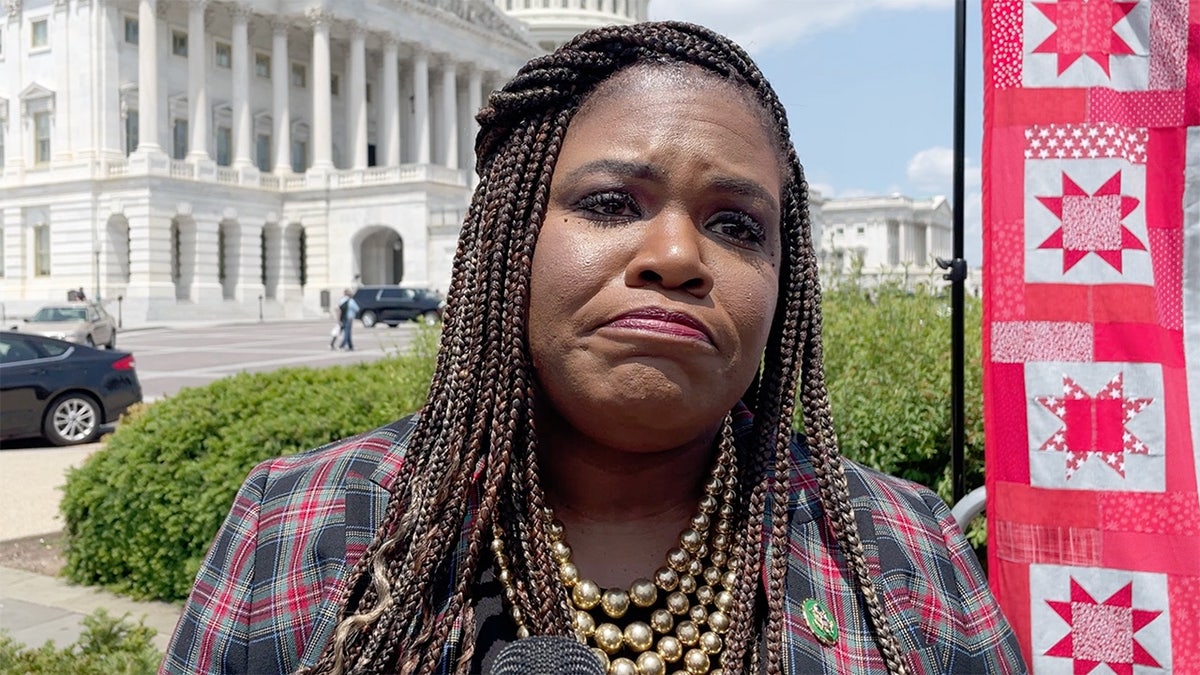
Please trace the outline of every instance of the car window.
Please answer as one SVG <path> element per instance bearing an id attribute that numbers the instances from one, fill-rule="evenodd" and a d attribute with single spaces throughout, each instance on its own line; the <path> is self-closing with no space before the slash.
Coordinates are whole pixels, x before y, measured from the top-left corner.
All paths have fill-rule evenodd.
<path id="1" fill-rule="evenodd" d="M 0 363 L 13 363 L 32 360 L 39 358 L 39 354 L 26 341 L 10 336 L 2 336 L 0 339 Z"/>
<path id="2" fill-rule="evenodd" d="M 62 355 L 72 348 L 70 344 L 56 341 L 50 341 L 39 341 L 36 346 L 41 352 L 50 357 L 54 357 Z"/>
<path id="3" fill-rule="evenodd" d="M 380 290 L 380 299 L 398 299 L 402 297 L 402 294 L 400 292 L 401 289 L 395 288 L 389 288 Z"/>

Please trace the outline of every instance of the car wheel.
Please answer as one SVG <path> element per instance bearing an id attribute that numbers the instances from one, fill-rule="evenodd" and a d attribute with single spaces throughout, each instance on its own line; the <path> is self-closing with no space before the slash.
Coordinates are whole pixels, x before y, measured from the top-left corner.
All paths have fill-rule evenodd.
<path id="1" fill-rule="evenodd" d="M 111 350 L 115 349 L 117 339 L 115 330 L 110 332 L 110 337 L 106 345 L 106 349 Z"/>
<path id="2" fill-rule="evenodd" d="M 85 342 L 86 346 L 93 348 L 95 347 L 95 342 L 91 334 L 86 336 Z"/>
<path id="3" fill-rule="evenodd" d="M 90 442 L 98 435 L 101 424 L 100 406 L 91 396 L 81 393 L 69 393 L 59 397 L 49 406 L 43 424 L 43 433 L 50 442 L 58 446 L 72 445 Z"/>
<path id="4" fill-rule="evenodd" d="M 420 321 L 426 325 L 435 325 L 438 321 L 438 317 L 436 312 L 432 311 L 428 311 L 420 314 Z"/>
<path id="5" fill-rule="evenodd" d="M 361 320 L 363 325 L 368 328 L 374 327 L 377 322 L 377 318 L 375 312 L 368 310 L 362 313 Z"/>
<path id="6" fill-rule="evenodd" d="M 388 322 L 387 325 L 390 328 L 396 328 L 399 324 L 395 322 Z"/>

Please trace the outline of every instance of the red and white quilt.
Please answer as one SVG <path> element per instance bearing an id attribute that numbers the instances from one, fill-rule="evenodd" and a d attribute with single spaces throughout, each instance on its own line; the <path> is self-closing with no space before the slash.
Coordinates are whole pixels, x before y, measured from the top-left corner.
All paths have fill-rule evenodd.
<path id="1" fill-rule="evenodd" d="M 984 230 L 984 384 L 989 536 L 988 564 L 992 587 L 1019 636 L 1032 672 L 1071 675 L 1200 673 L 1200 208 L 1200 0 L 983 0 L 984 72 L 983 226 Z"/>

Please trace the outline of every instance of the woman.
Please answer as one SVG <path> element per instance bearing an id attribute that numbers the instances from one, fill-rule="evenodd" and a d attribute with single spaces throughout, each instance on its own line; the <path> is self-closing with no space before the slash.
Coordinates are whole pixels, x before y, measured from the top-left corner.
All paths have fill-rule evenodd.
<path id="1" fill-rule="evenodd" d="M 482 110 L 476 150 L 481 180 L 460 238 L 438 360 L 427 404 L 419 416 L 310 453 L 266 462 L 247 478 L 199 576 L 164 665 L 163 672 L 484 673 L 501 647 L 527 635 L 573 635 L 591 646 L 610 673 L 719 672 L 843 673 L 1022 672 L 1017 646 L 945 504 L 925 489 L 869 471 L 839 457 L 823 379 L 817 270 L 806 210 L 806 188 L 781 105 L 747 54 L 727 40 L 693 24 L 653 23 L 594 30 L 527 66 Z M 798 381 L 808 445 L 790 429 Z"/>

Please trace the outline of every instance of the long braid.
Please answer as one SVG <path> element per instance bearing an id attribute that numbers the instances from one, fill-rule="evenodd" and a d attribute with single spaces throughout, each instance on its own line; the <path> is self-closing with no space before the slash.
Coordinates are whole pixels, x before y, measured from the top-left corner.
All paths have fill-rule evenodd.
<path id="1" fill-rule="evenodd" d="M 741 47 L 703 28 L 680 23 L 658 23 L 590 30 L 557 52 L 531 61 L 480 111 L 476 151 L 481 178 L 460 235 L 439 352 L 427 404 L 419 418 L 377 535 L 350 573 L 342 594 L 341 619 L 312 673 L 433 672 L 456 620 L 464 623 L 463 647 L 454 668 L 465 673 L 474 654 L 471 599 L 487 532 L 497 523 L 506 531 L 517 604 L 534 633 L 565 634 L 571 630 L 567 596 L 549 552 L 533 416 L 537 405 L 535 380 L 525 338 L 533 250 L 545 211 L 553 168 L 571 117 L 596 85 L 632 64 L 693 64 L 754 92 L 781 141 L 781 159 L 791 175 L 785 186 L 782 219 L 783 258 L 776 313 L 760 379 L 754 387 L 755 433 L 738 443 L 732 564 L 741 566 L 723 665 L 729 674 L 757 662 L 757 639 L 766 639 L 766 672 L 780 673 L 783 645 L 791 427 L 797 382 L 822 504 L 859 590 L 890 672 L 905 673 L 901 651 L 875 588 L 857 530 L 830 413 L 822 366 L 820 295 L 805 198 L 806 184 L 790 143 L 785 112 L 770 86 Z M 468 503 L 476 504 L 475 518 L 463 533 Z M 765 610 L 765 624 L 758 624 L 759 608 Z M 454 556 L 462 536 L 464 554 Z M 767 583 L 762 594 L 759 570 Z"/>

